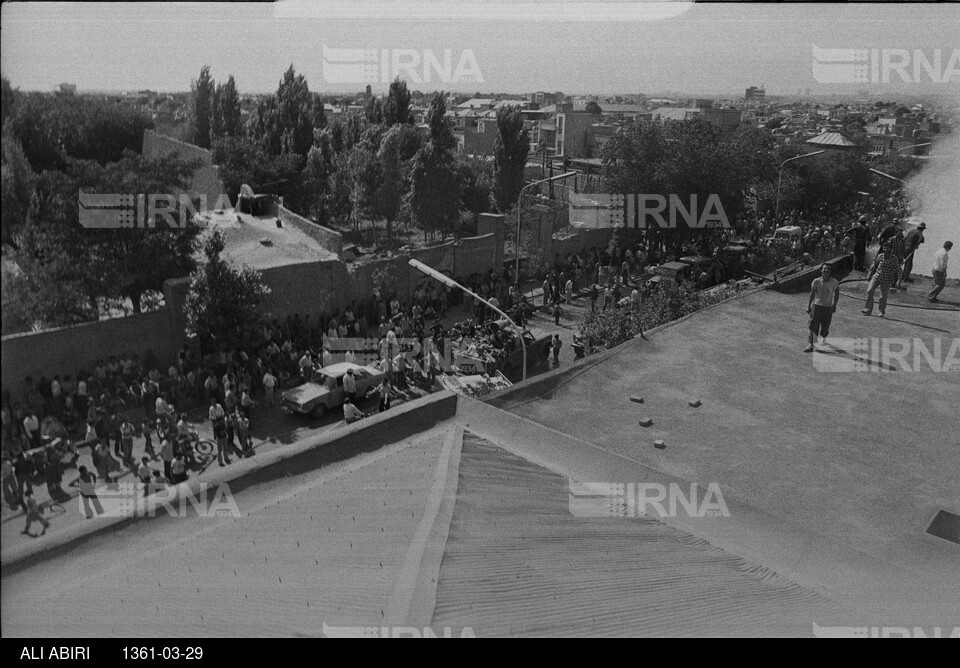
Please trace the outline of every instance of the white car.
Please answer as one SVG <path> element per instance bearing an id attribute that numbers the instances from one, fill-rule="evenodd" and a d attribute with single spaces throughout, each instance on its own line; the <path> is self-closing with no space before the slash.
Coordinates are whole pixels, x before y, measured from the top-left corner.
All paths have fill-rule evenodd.
<path id="1" fill-rule="evenodd" d="M 328 410 L 339 410 L 344 403 L 345 393 L 343 387 L 343 378 L 352 368 L 356 383 L 356 396 L 358 400 L 365 397 L 382 383 L 386 374 L 373 366 L 363 366 L 347 362 L 342 362 L 313 370 L 311 380 L 297 387 L 281 393 L 281 405 L 287 412 L 309 415 L 315 418 L 323 417 Z"/>

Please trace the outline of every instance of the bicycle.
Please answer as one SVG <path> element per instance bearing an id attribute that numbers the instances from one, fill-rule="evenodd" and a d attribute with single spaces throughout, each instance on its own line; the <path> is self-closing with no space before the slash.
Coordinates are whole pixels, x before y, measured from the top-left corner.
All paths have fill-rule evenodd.
<path id="1" fill-rule="evenodd" d="M 214 441 L 200 437 L 198 433 L 195 429 L 191 429 L 188 435 L 177 439 L 178 446 L 188 461 L 196 464 L 201 471 L 206 469 L 217 457 L 217 445 Z"/>

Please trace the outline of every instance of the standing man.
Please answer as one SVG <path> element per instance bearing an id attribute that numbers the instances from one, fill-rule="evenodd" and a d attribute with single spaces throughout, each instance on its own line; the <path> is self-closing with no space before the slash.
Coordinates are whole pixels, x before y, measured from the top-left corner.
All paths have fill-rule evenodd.
<path id="1" fill-rule="evenodd" d="M 357 398 L 356 393 L 356 380 L 353 369 L 351 367 L 343 377 L 343 384 L 345 395 L 351 402 L 355 402 Z"/>
<path id="2" fill-rule="evenodd" d="M 888 245 L 889 251 L 895 258 L 898 263 L 903 266 L 906 254 L 906 249 L 905 238 L 901 229 L 897 226 L 892 224 L 890 227 L 894 227 L 893 233 L 889 237 Z M 899 281 L 895 287 L 898 290 L 902 288 Z"/>
<path id="3" fill-rule="evenodd" d="M 23 421 L 23 426 L 24 434 L 30 448 L 39 448 L 41 445 L 41 436 L 40 423 L 35 410 L 30 410 L 27 414 Z"/>
<path id="4" fill-rule="evenodd" d="M 903 280 L 907 282 L 913 282 L 910 276 L 912 272 L 914 255 L 920 244 L 924 243 L 923 231 L 926 229 L 925 223 L 921 222 L 918 227 L 906 234 L 905 239 L 905 247 L 906 259 L 903 269 Z"/>
<path id="5" fill-rule="evenodd" d="M 277 384 L 277 380 L 269 368 L 264 375 L 262 381 L 264 386 L 266 403 L 271 407 L 274 405 L 274 391 Z"/>
<path id="6" fill-rule="evenodd" d="M 878 287 L 881 293 L 879 304 L 879 316 L 884 318 L 887 301 L 890 286 L 898 281 L 900 274 L 900 266 L 888 247 L 883 247 L 874 262 L 868 275 L 868 288 L 865 308 L 860 312 L 869 316 L 872 312 L 875 294 Z"/>
<path id="7" fill-rule="evenodd" d="M 554 366 L 559 366 L 559 357 L 560 351 L 562 344 L 559 334 L 554 334 L 551 344 L 553 359 Z"/>
<path id="8" fill-rule="evenodd" d="M 853 238 L 854 262 L 854 269 L 858 271 L 866 271 L 865 262 L 866 248 L 871 236 L 869 229 L 866 224 L 867 220 L 864 214 L 858 220 L 856 225 L 845 233 Z"/>
<path id="9" fill-rule="evenodd" d="M 135 428 L 128 416 L 124 416 L 123 421 L 120 426 L 121 436 L 122 459 L 125 464 L 132 466 L 134 462 L 132 455 L 133 447 L 133 441 Z"/>
<path id="10" fill-rule="evenodd" d="M 946 241 L 941 249 L 935 255 L 935 260 L 933 270 L 934 287 L 928 295 L 928 301 L 934 303 L 938 302 L 938 295 L 945 286 L 949 253 L 953 245 L 952 241 Z"/>
<path id="11" fill-rule="evenodd" d="M 810 316 L 808 345 L 803 352 L 814 352 L 817 335 L 821 336 L 821 342 L 825 343 L 829 332 L 832 316 L 835 312 L 839 298 L 839 284 L 831 275 L 831 266 L 825 263 L 821 267 L 821 276 L 813 281 L 809 298 L 807 312 Z"/>

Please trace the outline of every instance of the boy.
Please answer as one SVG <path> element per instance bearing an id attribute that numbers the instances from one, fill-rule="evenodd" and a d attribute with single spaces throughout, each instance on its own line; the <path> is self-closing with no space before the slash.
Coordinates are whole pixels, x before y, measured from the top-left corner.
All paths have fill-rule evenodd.
<path id="1" fill-rule="evenodd" d="M 813 281 L 809 297 L 807 312 L 810 317 L 809 326 L 808 345 L 803 352 L 814 352 L 815 338 L 819 335 L 824 344 L 829 333 L 832 316 L 835 312 L 839 297 L 839 283 L 831 277 L 831 265 L 824 263 L 821 267 L 821 276 Z"/>

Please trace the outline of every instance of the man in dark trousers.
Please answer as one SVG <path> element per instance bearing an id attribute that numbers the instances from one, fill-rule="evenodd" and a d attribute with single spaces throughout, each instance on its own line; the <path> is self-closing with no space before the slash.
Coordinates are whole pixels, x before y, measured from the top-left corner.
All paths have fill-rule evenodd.
<path id="1" fill-rule="evenodd" d="M 923 231 L 926 229 L 925 223 L 921 222 L 918 227 L 907 233 L 905 237 L 905 250 L 906 256 L 903 268 L 903 280 L 907 282 L 913 282 L 911 275 L 915 253 L 920 244 L 924 243 Z"/>
<path id="2" fill-rule="evenodd" d="M 858 220 L 855 226 L 846 232 L 846 236 L 851 236 L 853 240 L 854 262 L 854 269 L 858 271 L 866 271 L 865 260 L 866 252 L 866 248 L 871 238 L 871 234 L 866 224 L 866 216 L 861 216 Z"/>

